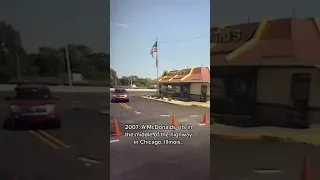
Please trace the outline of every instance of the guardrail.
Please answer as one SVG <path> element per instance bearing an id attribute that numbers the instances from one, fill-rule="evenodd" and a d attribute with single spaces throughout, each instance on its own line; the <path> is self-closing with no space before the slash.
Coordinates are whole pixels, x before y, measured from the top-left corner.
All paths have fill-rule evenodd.
<path id="1" fill-rule="evenodd" d="M 110 91 L 114 91 L 114 88 L 105 87 L 95 86 L 49 86 L 50 90 L 53 92 L 61 92 L 80 93 L 110 93 Z M 0 91 L 13 91 L 14 89 L 17 85 L 0 84 Z M 128 92 L 153 92 L 158 91 L 155 89 L 127 89 Z"/>

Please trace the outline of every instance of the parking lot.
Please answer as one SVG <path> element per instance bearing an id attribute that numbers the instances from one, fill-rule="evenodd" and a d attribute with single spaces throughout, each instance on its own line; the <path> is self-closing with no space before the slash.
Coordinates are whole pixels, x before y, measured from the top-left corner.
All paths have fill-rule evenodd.
<path id="1" fill-rule="evenodd" d="M 185 107 L 144 99 L 138 96 L 130 95 L 130 102 L 125 104 L 121 103 L 112 103 L 110 107 L 111 118 L 110 116 L 111 129 L 115 117 L 118 121 L 120 130 L 124 135 L 117 137 L 111 137 L 110 142 L 110 167 L 111 179 L 137 180 L 144 179 L 152 179 L 159 180 L 166 179 L 170 180 L 187 179 L 210 179 L 210 172 L 209 168 L 210 164 L 209 147 L 209 125 L 198 126 L 203 120 L 205 112 L 208 108 L 190 107 Z M 137 124 L 168 125 L 172 124 L 172 115 L 176 115 L 177 125 L 187 125 L 193 129 L 185 130 L 148 130 L 144 129 L 126 130 L 125 126 L 129 124 Z M 139 132 L 159 132 L 168 133 L 172 132 L 177 133 L 192 134 L 192 137 L 179 137 L 181 138 L 159 136 L 155 137 L 127 137 L 125 133 L 137 133 Z M 161 142 L 166 139 L 174 143 L 179 140 L 184 145 L 146 145 L 144 140 L 151 142 L 159 141 Z M 139 142 L 136 144 L 132 143 L 135 139 Z"/>
<path id="2" fill-rule="evenodd" d="M 320 167 L 320 160 L 319 147 L 304 144 L 284 143 L 279 142 L 257 141 L 224 140 L 221 139 L 211 138 L 211 169 L 212 177 L 221 180 L 266 180 L 270 179 L 277 180 L 302 180 L 302 173 L 304 161 L 304 157 L 309 157 L 312 177 L 315 180 L 320 179 L 320 174 L 318 170 Z"/>
<path id="3" fill-rule="evenodd" d="M 109 108 L 109 93 L 103 94 L 91 93 L 56 93 L 61 99 L 58 103 L 58 109 L 61 114 L 63 124 L 60 129 L 38 130 L 27 130 L 13 131 L 4 129 L 0 129 L 0 180 L 12 179 L 15 177 L 20 180 L 26 180 L 43 179 L 50 180 L 65 179 L 69 180 L 74 179 L 80 180 L 95 179 L 108 179 L 109 175 L 107 170 L 109 169 L 109 145 L 108 141 L 109 133 L 109 117 L 99 113 L 99 109 Z M 8 112 L 8 106 L 6 101 L 2 100 L 0 104 L 0 123 L 3 124 Z M 0 98 L 4 99 L 4 97 L 12 94 L 1 92 Z"/>
<path id="4" fill-rule="evenodd" d="M 108 170 L 110 169 L 110 178 L 124 180 L 153 178 L 154 179 L 210 179 L 210 176 L 220 180 L 262 180 L 267 179 L 296 180 L 300 179 L 304 156 L 309 156 L 311 163 L 311 170 L 314 179 L 320 179 L 319 174 L 316 170 L 320 168 L 320 161 L 319 148 L 313 146 L 301 144 L 287 144 L 272 142 L 222 140 L 213 138 L 209 141 L 209 126 L 199 126 L 207 109 L 195 107 L 183 107 L 139 98 L 140 94 L 130 93 L 130 102 L 125 105 L 117 103 L 110 104 L 110 94 L 90 94 L 86 93 L 72 94 L 58 94 L 62 99 L 58 102 L 63 121 L 63 125 L 61 129 L 27 131 L 29 130 L 13 131 L 0 129 L 0 179 L 10 180 L 16 177 L 20 180 L 28 180 L 41 179 L 56 180 L 75 179 L 79 180 L 96 179 L 108 179 L 109 175 Z M 192 125 L 193 130 L 161 130 L 165 132 L 177 132 L 192 133 L 192 138 L 184 137 L 178 138 L 184 145 L 134 145 L 132 140 L 159 140 L 168 139 L 177 141 L 177 138 L 155 137 L 138 138 L 134 137 L 110 137 L 109 125 L 112 131 L 113 119 L 117 118 L 122 133 L 128 132 L 124 130 L 124 124 L 171 124 L 171 114 L 175 114 L 179 125 L 184 124 Z M 1 100 L 0 107 L 1 124 L 3 123 L 8 111 L 7 102 Z M 110 108 L 111 117 L 99 113 L 99 110 L 106 109 Z M 147 130 L 132 130 L 129 132 L 148 132 Z M 1 99 L 11 93 L 0 93 Z"/>

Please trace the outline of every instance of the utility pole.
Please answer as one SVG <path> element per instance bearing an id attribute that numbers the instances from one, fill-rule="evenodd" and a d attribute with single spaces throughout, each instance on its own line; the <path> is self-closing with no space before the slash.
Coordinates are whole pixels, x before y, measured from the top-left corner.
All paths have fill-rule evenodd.
<path id="1" fill-rule="evenodd" d="M 296 18 L 296 4 L 295 0 L 292 0 L 292 18 Z"/>
<path id="2" fill-rule="evenodd" d="M 69 86 L 73 86 L 72 79 L 72 74 L 70 62 L 69 56 L 68 43 L 65 47 L 65 56 L 67 67 L 68 76 L 68 80 Z"/>
<path id="3" fill-rule="evenodd" d="M 72 72 L 70 60 L 69 54 L 68 41 L 67 35 L 68 35 L 67 31 L 67 27 L 68 21 L 67 21 L 64 28 L 64 34 L 66 42 L 65 46 L 64 50 L 65 48 L 65 58 L 67 67 L 68 79 L 68 84 L 69 86 L 73 86 L 72 77 Z M 72 15 L 68 14 L 66 19 L 70 20 L 69 19 L 72 17 L 70 16 Z"/>
<path id="4" fill-rule="evenodd" d="M 293 7 L 292 12 L 292 18 L 296 18 L 296 11 L 295 7 Z"/>

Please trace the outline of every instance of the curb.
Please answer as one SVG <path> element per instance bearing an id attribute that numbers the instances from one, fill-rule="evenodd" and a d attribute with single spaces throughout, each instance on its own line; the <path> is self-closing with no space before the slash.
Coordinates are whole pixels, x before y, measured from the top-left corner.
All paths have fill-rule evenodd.
<path id="1" fill-rule="evenodd" d="M 295 138 L 289 137 L 282 137 L 267 135 L 238 135 L 240 136 L 234 135 L 230 135 L 213 133 L 209 135 L 217 138 L 233 140 L 242 140 L 251 141 L 255 140 L 262 141 L 281 142 L 286 143 L 300 143 L 309 145 L 318 146 L 318 145 L 304 141 L 296 140 Z"/>
<path id="2" fill-rule="evenodd" d="M 210 108 L 210 106 L 203 105 L 191 104 L 191 106 L 193 106 L 205 108 Z"/>
<path id="3" fill-rule="evenodd" d="M 170 102 L 162 101 L 163 100 L 154 99 L 142 96 L 141 97 L 145 99 L 152 100 L 165 103 L 170 104 L 181 106 L 189 107 L 193 106 L 205 108 L 210 108 L 210 105 L 209 107 L 204 105 L 190 104 L 178 104 Z"/>

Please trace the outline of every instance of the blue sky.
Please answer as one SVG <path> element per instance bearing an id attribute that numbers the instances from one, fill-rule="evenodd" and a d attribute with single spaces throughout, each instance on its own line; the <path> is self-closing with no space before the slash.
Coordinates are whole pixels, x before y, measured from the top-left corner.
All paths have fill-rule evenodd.
<path id="1" fill-rule="evenodd" d="M 320 5 L 320 0 L 270 0 L 266 1 L 248 0 L 237 1 L 233 0 L 212 0 L 210 5 L 211 9 L 210 13 L 212 26 L 216 26 L 220 24 L 233 24 L 246 23 L 249 15 L 252 22 L 259 21 L 263 19 L 268 19 L 287 18 L 292 16 L 293 8 L 295 9 L 297 18 L 316 17 L 320 18 L 320 13 L 319 9 Z"/>
<path id="2" fill-rule="evenodd" d="M 110 19 L 111 23 L 110 36 L 110 42 L 111 68 L 115 69 L 119 77 L 123 76 L 136 75 L 140 77 L 156 78 L 156 66 L 155 60 L 150 56 L 150 51 L 158 36 L 159 77 L 164 70 L 185 68 L 195 66 L 210 66 L 210 56 L 209 52 L 210 46 L 210 0 L 163 0 L 159 1 L 153 0 L 111 0 L 111 13 Z M 167 43 L 174 41 L 184 40 L 188 40 L 174 43 Z M 191 40 L 189 39 L 200 36 L 204 37 Z"/>

